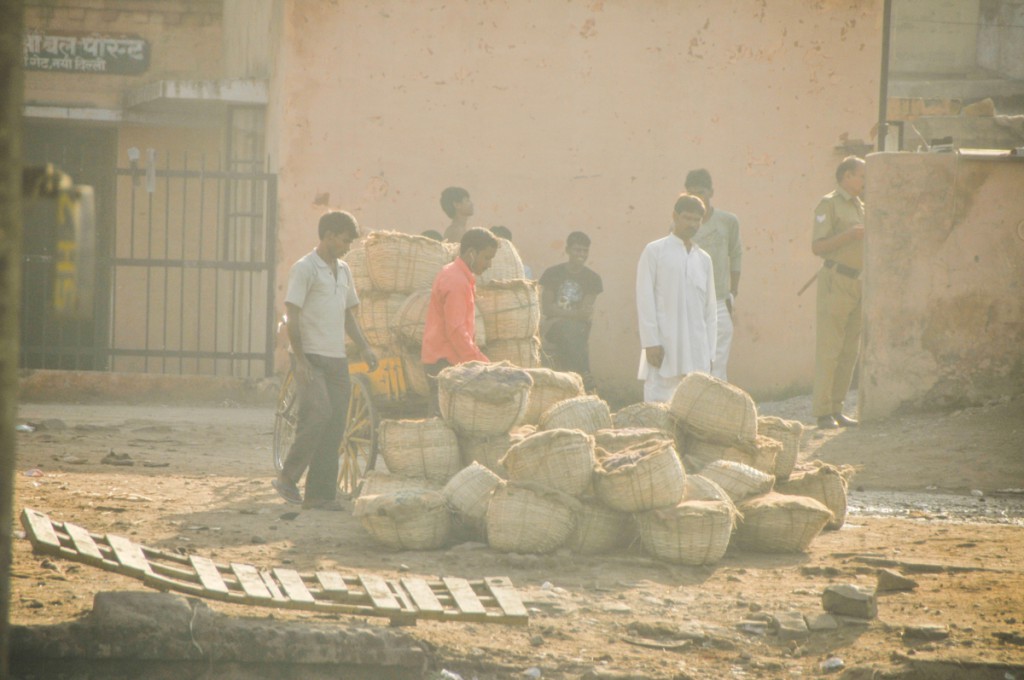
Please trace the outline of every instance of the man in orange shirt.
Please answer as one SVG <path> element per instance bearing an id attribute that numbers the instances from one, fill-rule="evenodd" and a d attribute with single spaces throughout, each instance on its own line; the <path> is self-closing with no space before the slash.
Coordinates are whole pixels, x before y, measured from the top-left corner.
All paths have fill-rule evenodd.
<path id="1" fill-rule="evenodd" d="M 433 283 L 426 319 L 421 354 L 431 385 L 431 406 L 433 415 L 439 414 L 436 377 L 439 372 L 449 366 L 470 361 L 489 361 L 474 341 L 475 325 L 475 279 L 488 269 L 497 251 L 498 242 L 490 232 L 481 228 L 471 228 L 461 236 L 459 256 L 439 272 Z"/>

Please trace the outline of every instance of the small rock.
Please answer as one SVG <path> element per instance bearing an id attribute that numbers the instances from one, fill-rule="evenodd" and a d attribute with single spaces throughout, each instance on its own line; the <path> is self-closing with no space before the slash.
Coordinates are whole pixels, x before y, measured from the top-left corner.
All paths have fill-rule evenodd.
<path id="1" fill-rule="evenodd" d="M 401 572 L 406 573 L 404 572 L 409 572 L 411 569 L 408 565 L 404 564 L 400 564 L 397 571 Z"/>
<path id="2" fill-rule="evenodd" d="M 806 639 L 809 635 L 808 627 L 802 613 L 798 611 L 792 610 L 790 611 L 777 613 L 773 616 L 772 625 L 779 637 L 780 641 L 801 640 Z"/>
<path id="3" fill-rule="evenodd" d="M 616 602 L 602 604 L 601 609 L 605 612 L 615 614 L 625 614 L 627 615 L 632 613 L 632 608 L 625 604 Z"/>
<path id="4" fill-rule="evenodd" d="M 286 512 L 279 515 L 279 519 L 286 521 L 292 521 L 299 517 L 300 512 L 294 511 L 289 511 L 291 512 Z"/>
<path id="5" fill-rule="evenodd" d="M 877 617 L 877 603 L 874 593 L 849 584 L 826 586 L 822 596 L 822 605 L 825 610 L 830 613 L 867 619 L 871 619 Z"/>
<path id="6" fill-rule="evenodd" d="M 38 424 L 36 429 L 43 431 L 61 431 L 67 429 L 66 423 L 60 419 L 46 419 L 39 423 Z"/>
<path id="7" fill-rule="evenodd" d="M 845 663 L 841 658 L 833 656 L 828 658 L 820 664 L 821 670 L 826 673 L 830 673 L 845 668 Z"/>
<path id="8" fill-rule="evenodd" d="M 535 635 L 530 638 L 530 642 L 531 646 L 535 647 L 539 647 L 544 644 L 545 640 L 542 635 Z"/>
<path id="9" fill-rule="evenodd" d="M 532 667 L 521 672 L 523 676 L 531 679 L 536 680 L 542 677 L 542 673 L 540 669 L 536 667 Z"/>
<path id="10" fill-rule="evenodd" d="M 439 677 L 443 680 L 463 680 L 462 676 L 457 673 L 444 669 L 440 672 Z"/>
<path id="11" fill-rule="evenodd" d="M 909 625 L 905 626 L 902 634 L 903 640 L 928 641 L 934 641 L 947 639 L 950 634 L 949 626 L 937 624 L 922 624 L 920 625 Z"/>
<path id="12" fill-rule="evenodd" d="M 267 539 L 261 536 L 257 535 L 253 535 L 250 539 L 250 543 L 256 545 L 263 545 L 267 543 Z"/>
<path id="13" fill-rule="evenodd" d="M 754 635 L 763 636 L 767 634 L 768 624 L 766 621 L 754 620 L 743 620 L 737 624 L 737 629 L 742 632 Z"/>
<path id="14" fill-rule="evenodd" d="M 982 497 L 984 496 L 984 492 L 980 490 L 976 489 L 972 489 L 970 493 L 971 493 L 972 496 L 977 497 Z"/>
<path id="15" fill-rule="evenodd" d="M 833 630 L 837 629 L 839 625 L 837 620 L 832 615 L 825 613 L 821 613 L 806 619 L 808 629 L 812 631 Z"/>
<path id="16" fill-rule="evenodd" d="M 904 576 L 898 572 L 890 569 L 879 569 L 877 573 L 877 579 L 876 592 L 890 592 L 909 591 L 918 587 L 918 583 L 914 580 Z"/>

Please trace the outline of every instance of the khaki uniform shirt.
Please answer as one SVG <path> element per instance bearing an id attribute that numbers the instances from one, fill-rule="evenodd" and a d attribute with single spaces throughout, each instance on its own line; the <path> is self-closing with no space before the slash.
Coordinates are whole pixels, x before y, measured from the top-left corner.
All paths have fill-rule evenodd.
<path id="1" fill-rule="evenodd" d="M 841 187 L 822 198 L 815 211 L 815 223 L 813 229 L 812 241 L 830 237 L 845 231 L 853 226 L 864 223 L 864 204 L 858 197 L 854 197 Z M 855 240 L 825 255 L 825 259 L 833 261 L 859 271 L 863 268 L 863 241 Z"/>

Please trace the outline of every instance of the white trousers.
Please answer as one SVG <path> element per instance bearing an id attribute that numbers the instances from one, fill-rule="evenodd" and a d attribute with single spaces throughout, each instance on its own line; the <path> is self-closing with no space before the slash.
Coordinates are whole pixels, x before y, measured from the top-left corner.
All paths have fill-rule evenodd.
<path id="1" fill-rule="evenodd" d="M 716 350 L 711 375 L 727 382 L 727 366 L 733 334 L 733 324 L 732 317 L 723 299 L 717 302 L 717 329 Z"/>
<path id="2" fill-rule="evenodd" d="M 674 376 L 667 378 L 660 376 L 657 371 L 652 368 L 644 382 L 644 402 L 662 402 L 666 403 L 670 402 L 678 385 L 684 376 L 680 375 Z"/>

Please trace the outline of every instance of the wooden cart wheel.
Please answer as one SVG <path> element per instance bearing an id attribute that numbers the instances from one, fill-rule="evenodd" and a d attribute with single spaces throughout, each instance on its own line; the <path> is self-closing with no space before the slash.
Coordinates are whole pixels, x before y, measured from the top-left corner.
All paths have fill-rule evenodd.
<path id="1" fill-rule="evenodd" d="M 363 374 L 351 374 L 351 393 L 346 421 L 346 431 L 339 450 L 340 461 L 338 485 L 342 495 L 352 498 L 357 496 L 367 473 L 374 468 L 377 455 L 377 417 L 368 379 Z"/>
<path id="2" fill-rule="evenodd" d="M 273 463 L 276 471 L 280 472 L 283 467 L 283 462 L 288 453 L 295 436 L 298 409 L 295 377 L 293 372 L 289 370 L 282 384 L 277 401 L 275 416 L 273 444 Z"/>

